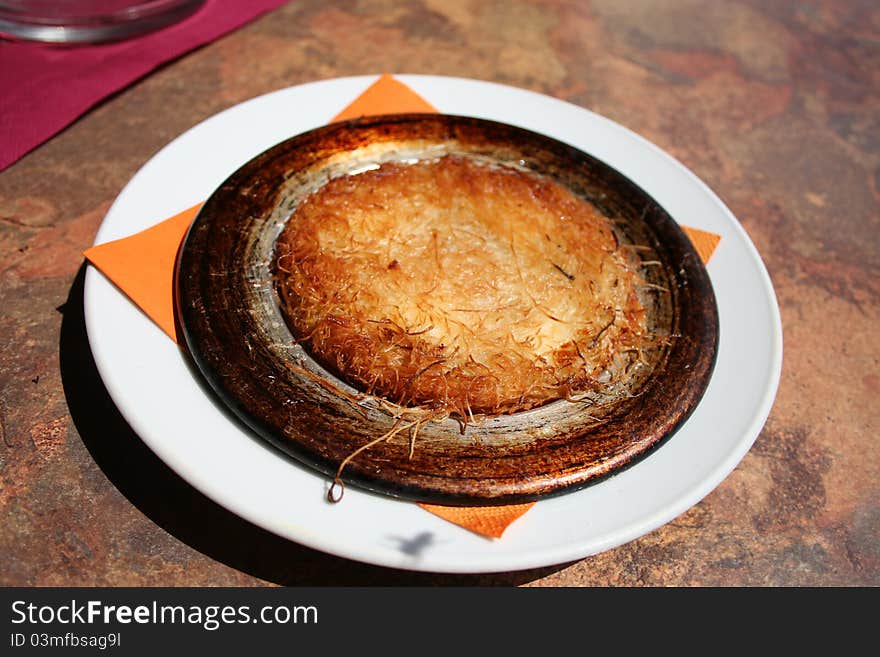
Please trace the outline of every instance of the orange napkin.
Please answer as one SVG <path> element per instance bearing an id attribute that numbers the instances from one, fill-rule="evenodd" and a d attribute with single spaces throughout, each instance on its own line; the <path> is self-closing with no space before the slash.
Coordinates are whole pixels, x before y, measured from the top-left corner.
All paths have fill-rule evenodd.
<path id="1" fill-rule="evenodd" d="M 84 252 L 85 257 L 106 276 L 152 319 L 171 339 L 177 342 L 173 297 L 175 259 L 181 243 L 190 225 L 201 207 L 200 203 L 132 236 L 94 246 Z M 390 75 L 384 74 L 332 120 L 336 121 L 361 116 L 403 112 L 437 112 L 435 108 L 405 85 Z M 419 503 L 422 508 L 446 520 L 486 537 L 499 539 L 508 526 L 532 507 L 534 502 L 521 504 L 485 507 L 451 507 Z M 721 237 L 695 228 L 684 227 L 704 262 L 708 261 Z"/>

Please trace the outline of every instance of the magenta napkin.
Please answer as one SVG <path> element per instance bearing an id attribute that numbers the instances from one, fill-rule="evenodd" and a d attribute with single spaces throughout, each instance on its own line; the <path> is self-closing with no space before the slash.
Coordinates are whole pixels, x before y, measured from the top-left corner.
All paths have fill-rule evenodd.
<path id="1" fill-rule="evenodd" d="M 288 0 L 208 0 L 196 12 L 177 23 L 151 33 L 120 42 L 91 45 L 62 46 L 23 41 L 0 41 L 0 170 L 4 169 L 34 148 L 59 132 L 101 100 L 143 76 L 158 66 L 213 40 L 281 5 Z"/>

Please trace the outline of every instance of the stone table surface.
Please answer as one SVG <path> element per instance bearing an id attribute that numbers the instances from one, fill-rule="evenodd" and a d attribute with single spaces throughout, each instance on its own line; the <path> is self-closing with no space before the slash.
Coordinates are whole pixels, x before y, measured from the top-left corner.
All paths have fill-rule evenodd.
<path id="1" fill-rule="evenodd" d="M 875 586 L 880 584 L 880 501 L 878 431 L 880 274 L 880 5 L 869 0 L 796 2 L 688 0 L 589 0 L 420 0 L 411 2 L 304 0 L 288 4 L 166 66 L 112 97 L 0 174 L 0 421 L 0 585 L 391 585 L 608 586 Z M 112 201 L 141 166 L 177 135 L 217 112 L 265 92 L 323 78 L 384 72 L 448 75 L 495 81 L 554 96 L 605 115 L 644 136 L 675 156 L 708 184 L 737 216 L 765 261 L 781 307 L 785 348 L 781 383 L 770 416 L 749 453 L 716 489 L 680 517 L 635 541 L 579 561 L 526 571 L 480 575 L 446 575 L 393 570 L 328 556 L 264 532 L 212 503 L 165 467 L 127 426 L 110 400 L 92 361 L 83 323 L 83 257 Z"/>

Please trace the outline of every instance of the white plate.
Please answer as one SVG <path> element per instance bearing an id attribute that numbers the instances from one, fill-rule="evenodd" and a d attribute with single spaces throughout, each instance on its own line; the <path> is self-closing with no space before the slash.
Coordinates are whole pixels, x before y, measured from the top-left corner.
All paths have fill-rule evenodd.
<path id="1" fill-rule="evenodd" d="M 562 140 L 605 161 L 639 184 L 681 224 L 719 233 L 722 239 L 708 266 L 719 308 L 720 336 L 717 362 L 711 382 L 697 410 L 670 440 L 640 463 L 587 489 L 540 501 L 498 540 L 486 539 L 431 515 L 417 506 L 349 488 L 342 504 L 325 502 L 326 479 L 290 461 L 233 422 L 205 392 L 177 346 L 98 271 L 90 267 L 86 275 L 84 303 L 88 335 L 97 367 L 116 406 L 142 440 L 184 479 L 219 504 L 259 526 L 311 548 L 368 563 L 413 570 L 466 573 L 507 571 L 559 564 L 615 547 L 654 530 L 696 504 L 730 473 L 752 445 L 772 407 L 781 370 L 782 338 L 780 317 L 772 285 L 760 258 L 738 221 L 705 184 L 672 157 L 626 128 L 577 106 L 536 93 L 492 83 L 449 77 L 398 75 L 401 80 L 443 112 L 508 122 Z M 96 244 L 130 235 L 207 198 L 226 177 L 255 155 L 286 138 L 326 123 L 374 81 L 374 75 L 321 81 L 277 91 L 237 105 L 201 123 L 166 146 L 137 173 L 112 205 L 97 235 Z"/>

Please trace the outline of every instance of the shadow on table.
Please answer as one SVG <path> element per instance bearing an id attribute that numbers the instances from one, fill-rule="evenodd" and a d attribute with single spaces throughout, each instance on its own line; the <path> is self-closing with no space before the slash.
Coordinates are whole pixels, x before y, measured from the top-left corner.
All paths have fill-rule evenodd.
<path id="1" fill-rule="evenodd" d="M 86 265 L 82 265 L 76 277 L 63 310 L 60 340 L 61 375 L 68 407 L 81 439 L 105 475 L 130 502 L 160 527 L 191 547 L 213 559 L 253 576 L 279 585 L 328 586 L 512 586 L 529 582 L 561 569 L 564 565 L 506 573 L 474 575 L 453 575 L 415 572 L 369 565 L 312 550 L 262 529 L 233 514 L 200 493 L 171 470 L 141 441 L 118 411 L 102 382 L 88 345 L 83 306 L 83 294 Z M 428 536 L 399 537 L 401 550 L 417 554 L 432 537 Z"/>

